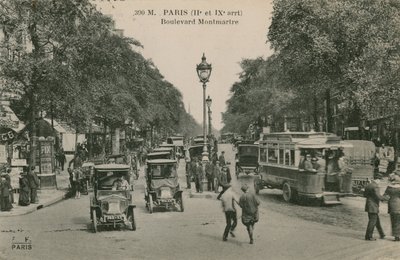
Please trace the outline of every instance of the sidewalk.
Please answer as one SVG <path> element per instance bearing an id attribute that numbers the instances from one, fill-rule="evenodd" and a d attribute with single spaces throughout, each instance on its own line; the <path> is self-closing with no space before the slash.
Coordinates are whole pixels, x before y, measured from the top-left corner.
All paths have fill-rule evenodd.
<path id="1" fill-rule="evenodd" d="M 38 190 L 38 194 L 39 204 L 31 204 L 28 206 L 18 206 L 19 193 L 14 193 L 14 204 L 12 204 L 13 208 L 11 211 L 0 211 L 0 217 L 8 217 L 28 214 L 35 211 L 45 207 L 49 206 L 62 200 L 65 198 L 68 191 L 69 185 L 69 176 L 66 170 L 60 174 L 56 175 L 57 185 L 57 189 L 51 190 Z"/>

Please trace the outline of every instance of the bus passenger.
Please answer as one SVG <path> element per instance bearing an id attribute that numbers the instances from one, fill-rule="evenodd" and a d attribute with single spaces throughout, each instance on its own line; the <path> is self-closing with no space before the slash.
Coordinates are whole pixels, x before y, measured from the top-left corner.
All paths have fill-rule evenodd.
<path id="1" fill-rule="evenodd" d="M 311 161 L 311 156 L 312 155 L 308 154 L 307 153 L 306 158 L 304 162 L 304 170 L 308 172 L 316 172 L 317 170 L 313 168 L 313 165 Z"/>

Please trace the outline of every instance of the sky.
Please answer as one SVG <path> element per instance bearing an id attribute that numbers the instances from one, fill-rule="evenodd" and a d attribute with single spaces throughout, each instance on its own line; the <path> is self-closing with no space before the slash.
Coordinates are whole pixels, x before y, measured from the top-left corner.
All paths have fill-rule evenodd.
<path id="1" fill-rule="evenodd" d="M 261 56 L 265 58 L 272 54 L 267 39 L 268 28 L 271 22 L 272 10 L 272 0 L 113 0 L 92 0 L 101 12 L 112 16 L 116 24 L 116 28 L 124 30 L 124 35 L 138 40 L 145 48 L 136 49 L 147 59 L 151 59 L 165 79 L 173 84 L 182 94 L 186 109 L 199 123 L 203 122 L 203 89 L 196 72 L 196 65 L 200 63 L 203 52 L 212 67 L 212 72 L 206 90 L 206 95 L 212 98 L 212 126 L 218 130 L 223 127 L 222 118 L 222 112 L 226 112 L 226 101 L 230 96 L 230 89 L 235 81 L 239 81 L 239 74 L 241 70 L 239 63 L 243 59 L 253 59 Z M 199 19 L 223 21 L 228 20 L 237 21 L 237 24 L 199 24 Z M 194 20 L 195 24 L 170 24 L 178 20 Z M 162 24 L 162 19 L 168 20 L 169 24 Z"/>

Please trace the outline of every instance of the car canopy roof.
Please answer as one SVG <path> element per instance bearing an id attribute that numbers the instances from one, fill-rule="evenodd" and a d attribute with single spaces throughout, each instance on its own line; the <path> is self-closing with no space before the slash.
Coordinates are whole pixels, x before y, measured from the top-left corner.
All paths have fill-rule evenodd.
<path id="1" fill-rule="evenodd" d="M 130 170 L 130 166 L 129 165 L 121 164 L 102 164 L 100 165 L 95 165 L 95 170 L 98 171 L 123 171 Z"/>
<path id="2" fill-rule="evenodd" d="M 148 160 L 147 163 L 150 164 L 176 164 L 176 161 L 171 159 L 154 159 L 152 160 Z"/>

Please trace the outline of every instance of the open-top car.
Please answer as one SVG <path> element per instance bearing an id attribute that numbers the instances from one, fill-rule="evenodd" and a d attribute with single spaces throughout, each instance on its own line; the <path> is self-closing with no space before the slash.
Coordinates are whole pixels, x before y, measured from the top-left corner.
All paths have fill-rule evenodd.
<path id="1" fill-rule="evenodd" d="M 153 211 L 153 207 L 162 207 L 166 209 L 174 208 L 179 209 L 182 213 L 184 210 L 182 191 L 179 185 L 177 172 L 176 169 L 176 161 L 169 159 L 158 159 L 147 161 L 146 174 L 146 183 L 145 194 L 146 206 L 151 214 Z"/>
<path id="2" fill-rule="evenodd" d="M 104 164 L 95 166 L 94 176 L 93 180 L 94 194 L 90 199 L 90 215 L 93 226 L 93 231 L 97 232 L 99 226 L 110 226 L 114 227 L 126 226 L 130 226 L 131 230 L 136 230 L 136 225 L 134 215 L 134 208 L 137 207 L 133 204 L 132 193 L 133 187 L 130 183 L 131 176 L 130 171 L 130 166 L 122 164 Z"/>
<path id="3" fill-rule="evenodd" d="M 259 148 L 257 144 L 251 143 L 243 143 L 245 142 L 238 144 L 238 149 L 237 147 L 235 170 L 237 178 L 238 177 L 240 173 L 244 173 L 248 175 L 250 172 L 258 173 L 258 166 Z"/>

